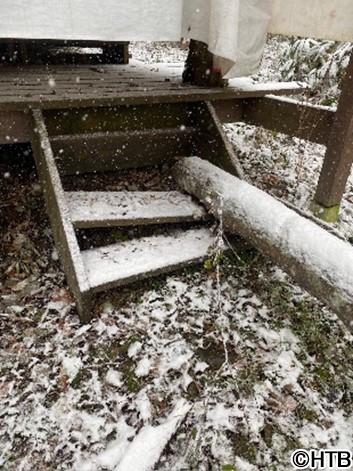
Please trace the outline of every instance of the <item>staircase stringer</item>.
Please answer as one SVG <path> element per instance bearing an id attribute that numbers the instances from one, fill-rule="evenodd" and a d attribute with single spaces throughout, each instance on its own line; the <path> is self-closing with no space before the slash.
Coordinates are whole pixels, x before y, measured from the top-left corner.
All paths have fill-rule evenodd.
<path id="1" fill-rule="evenodd" d="M 244 174 L 242 167 L 234 149 L 223 128 L 222 123 L 213 104 L 208 101 L 202 101 L 194 110 L 193 115 L 194 125 L 198 127 L 199 132 L 198 137 L 195 141 L 194 146 L 195 155 L 207 160 L 224 170 L 239 178 L 244 179 Z"/>
<path id="2" fill-rule="evenodd" d="M 83 322 L 88 322 L 91 317 L 91 291 L 81 254 L 66 202 L 64 192 L 44 121 L 43 115 L 41 110 L 32 110 L 33 132 L 32 141 L 33 151 L 47 210 L 50 220 L 56 246 L 58 250 L 67 278 L 68 283 L 76 299 L 78 311 Z"/>

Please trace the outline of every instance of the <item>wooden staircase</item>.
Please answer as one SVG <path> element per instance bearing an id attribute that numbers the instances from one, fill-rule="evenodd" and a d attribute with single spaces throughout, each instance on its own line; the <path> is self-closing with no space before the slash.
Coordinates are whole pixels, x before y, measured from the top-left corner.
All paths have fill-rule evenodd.
<path id="1" fill-rule="evenodd" d="M 64 191 L 63 179 L 67 175 L 78 175 L 165 164 L 176 158 L 193 155 L 200 155 L 237 176 L 240 172 L 237 160 L 225 136 L 212 104 L 204 102 L 191 103 L 87 108 L 61 110 L 33 110 L 33 146 L 36 163 L 57 248 L 71 289 L 75 296 L 80 317 L 85 323 L 91 319 L 91 298 L 94 293 L 183 267 L 206 259 L 215 240 L 206 223 L 209 216 L 204 209 L 189 196 L 177 191 L 97 191 Z M 156 233 L 131 240 L 119 241 L 113 244 L 81 250 L 77 236 L 77 230 L 141 225 L 160 226 L 169 226 L 164 233 Z M 190 227 L 191 221 L 197 224 Z"/>

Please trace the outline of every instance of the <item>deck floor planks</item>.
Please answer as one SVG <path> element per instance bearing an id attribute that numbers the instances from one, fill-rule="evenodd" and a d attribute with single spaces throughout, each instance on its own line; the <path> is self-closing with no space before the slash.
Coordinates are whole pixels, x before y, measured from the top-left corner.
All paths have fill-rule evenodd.
<path id="1" fill-rule="evenodd" d="M 302 88 L 296 84 L 259 84 L 255 86 L 247 85 L 244 81 L 232 82 L 230 86 L 225 88 L 212 88 L 200 87 L 182 84 L 181 75 L 184 64 L 143 64 L 136 61 L 127 66 L 115 65 L 90 66 L 86 65 L 71 66 L 66 65 L 40 66 L 0 66 L 0 111 L 21 111 L 31 108 L 57 108 L 108 105 L 190 101 L 241 98 L 246 98 L 265 95 L 269 93 L 289 94 L 298 93 Z"/>

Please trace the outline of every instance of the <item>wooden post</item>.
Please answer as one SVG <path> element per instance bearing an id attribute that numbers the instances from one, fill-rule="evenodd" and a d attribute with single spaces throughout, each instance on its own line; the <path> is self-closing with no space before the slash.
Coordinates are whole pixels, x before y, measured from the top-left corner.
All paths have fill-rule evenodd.
<path id="1" fill-rule="evenodd" d="M 105 63 L 120 64 L 129 64 L 129 42 L 119 42 L 117 43 L 108 43 L 104 44 L 103 49 L 103 60 Z"/>
<path id="2" fill-rule="evenodd" d="M 353 247 L 312 222 L 302 217 L 266 193 L 222 170 L 205 160 L 195 157 L 188 157 L 179 161 L 173 168 L 173 176 L 180 187 L 200 200 L 217 219 L 222 219 L 224 231 L 241 235 L 254 246 L 297 281 L 299 285 L 324 302 L 334 311 L 353 332 Z"/>
<path id="3" fill-rule="evenodd" d="M 183 74 L 183 82 L 195 85 L 211 87 L 223 87 L 225 83 L 221 74 L 221 70 L 214 66 L 215 56 L 208 50 L 208 46 L 205 43 L 191 39 L 189 49 L 189 53 L 185 64 L 185 68 Z"/>
<path id="4" fill-rule="evenodd" d="M 343 83 L 340 100 L 328 142 L 327 149 L 315 197 L 313 208 L 315 214 L 328 222 L 333 222 L 338 220 L 339 208 L 350 173 L 353 160 L 353 53 Z"/>
<path id="5" fill-rule="evenodd" d="M 17 56 L 16 45 L 14 40 L 10 40 L 8 44 L 8 59 L 10 63 L 13 63 L 17 62 Z"/>

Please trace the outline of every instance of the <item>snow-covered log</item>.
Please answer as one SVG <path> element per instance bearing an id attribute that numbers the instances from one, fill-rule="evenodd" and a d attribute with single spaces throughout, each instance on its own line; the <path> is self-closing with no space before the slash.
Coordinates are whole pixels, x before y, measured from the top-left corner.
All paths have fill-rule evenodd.
<path id="1" fill-rule="evenodd" d="M 222 170 L 208 162 L 197 157 L 190 157 L 179 161 L 174 168 L 174 176 L 178 184 L 185 190 L 199 199 L 216 218 L 222 217 L 225 230 L 243 236 L 264 254 L 268 256 L 300 285 L 329 306 L 349 328 L 353 329 L 353 248 L 347 243 L 339 239 L 314 223 L 302 217 L 264 192 Z"/>

